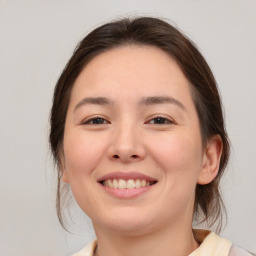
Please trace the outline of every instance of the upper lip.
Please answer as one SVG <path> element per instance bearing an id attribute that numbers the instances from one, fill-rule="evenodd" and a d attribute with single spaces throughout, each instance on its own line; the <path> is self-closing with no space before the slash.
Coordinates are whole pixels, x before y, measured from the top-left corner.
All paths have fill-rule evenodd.
<path id="1" fill-rule="evenodd" d="M 136 180 L 137 179 L 143 180 L 143 179 L 147 181 L 157 181 L 157 180 L 151 177 L 141 173 L 135 172 L 111 172 L 101 177 L 96 181 L 101 182 L 108 179 L 122 179 L 127 180 L 132 179 Z"/>

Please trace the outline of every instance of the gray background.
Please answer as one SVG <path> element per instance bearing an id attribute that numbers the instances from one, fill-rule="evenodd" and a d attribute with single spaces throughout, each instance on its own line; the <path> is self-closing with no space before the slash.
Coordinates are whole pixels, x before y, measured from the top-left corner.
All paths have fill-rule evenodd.
<path id="1" fill-rule="evenodd" d="M 256 67 L 256 1 L 243 0 L 237 1 L 207 1 L 203 0 L 173 1 L 156 0 L 152 1 L 115 1 L 111 0 L 101 1 L 49 1 L 1 0 L 0 6 L 0 176 L 0 256 L 55 256 L 68 255 L 80 248 L 95 236 L 88 220 L 83 224 L 84 228 L 76 236 L 63 231 L 58 222 L 55 212 L 55 177 L 47 140 L 49 128 L 48 120 L 54 84 L 78 41 L 92 29 L 105 22 L 122 15 L 150 15 L 167 18 L 194 40 L 211 66 L 219 85 L 224 103 L 228 131 L 232 142 L 232 155 L 229 167 L 223 181 L 223 190 L 229 218 L 228 224 L 221 234 L 238 245 L 256 252 L 256 155 L 256 79 L 255 75 Z M 75 214 L 81 219 L 80 214 Z"/>

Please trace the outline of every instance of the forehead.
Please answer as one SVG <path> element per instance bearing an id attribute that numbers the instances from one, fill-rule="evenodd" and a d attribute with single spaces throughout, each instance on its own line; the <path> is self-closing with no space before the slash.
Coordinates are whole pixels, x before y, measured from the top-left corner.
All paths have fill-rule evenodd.
<path id="1" fill-rule="evenodd" d="M 76 80 L 72 92 L 72 98 L 79 98 L 83 96 L 100 96 L 102 95 L 112 97 L 121 97 L 122 93 L 125 98 L 133 97 L 131 98 L 160 95 L 172 94 L 171 97 L 189 96 L 190 98 L 189 82 L 184 75 L 179 66 L 173 58 L 164 51 L 153 46 L 146 46 L 130 45 L 128 46 L 123 46 L 112 49 L 100 54 L 92 59 L 84 68 Z"/>

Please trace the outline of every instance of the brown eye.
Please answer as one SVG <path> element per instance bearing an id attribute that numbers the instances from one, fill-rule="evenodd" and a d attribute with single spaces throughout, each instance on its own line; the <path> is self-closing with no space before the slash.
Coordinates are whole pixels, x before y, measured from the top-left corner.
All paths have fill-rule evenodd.
<path id="1" fill-rule="evenodd" d="M 106 124 L 108 123 L 105 119 L 98 117 L 97 118 L 93 118 L 85 121 L 85 122 L 82 123 L 84 124 L 95 125 Z"/>
<path id="2" fill-rule="evenodd" d="M 162 117 L 157 117 L 152 119 L 148 122 L 151 124 L 171 124 L 174 123 L 170 120 L 166 118 Z"/>

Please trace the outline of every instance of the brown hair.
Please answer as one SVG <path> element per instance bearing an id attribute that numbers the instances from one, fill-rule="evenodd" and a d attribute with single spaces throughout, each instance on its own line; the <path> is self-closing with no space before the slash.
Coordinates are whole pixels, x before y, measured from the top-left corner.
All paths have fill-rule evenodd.
<path id="1" fill-rule="evenodd" d="M 97 28 L 87 35 L 78 45 L 63 71 L 56 85 L 53 100 L 50 119 L 51 128 L 49 138 L 53 155 L 58 167 L 58 177 L 57 198 L 56 203 L 58 216 L 61 224 L 65 229 L 62 209 L 65 203 L 65 186 L 61 179 L 62 173 L 60 163 L 65 122 L 72 87 L 77 77 L 88 62 L 97 55 L 112 48 L 124 45 L 147 45 L 154 46 L 164 51 L 177 61 L 184 74 L 190 82 L 193 100 L 199 117 L 201 133 L 203 145 L 216 134 L 220 134 L 223 144 L 223 150 L 220 162 L 219 171 L 217 177 L 210 183 L 206 185 L 201 185 L 197 184 L 195 195 L 194 214 L 194 219 L 205 221 L 209 227 L 217 224 L 217 230 L 221 230 L 223 211 L 225 208 L 222 201 L 219 189 L 220 180 L 228 161 L 229 155 L 229 144 L 224 123 L 221 102 L 215 79 L 206 61 L 193 43 L 177 29 L 164 21 L 156 18 L 148 17 L 140 17 L 132 19 L 126 18 L 105 24 Z"/>

